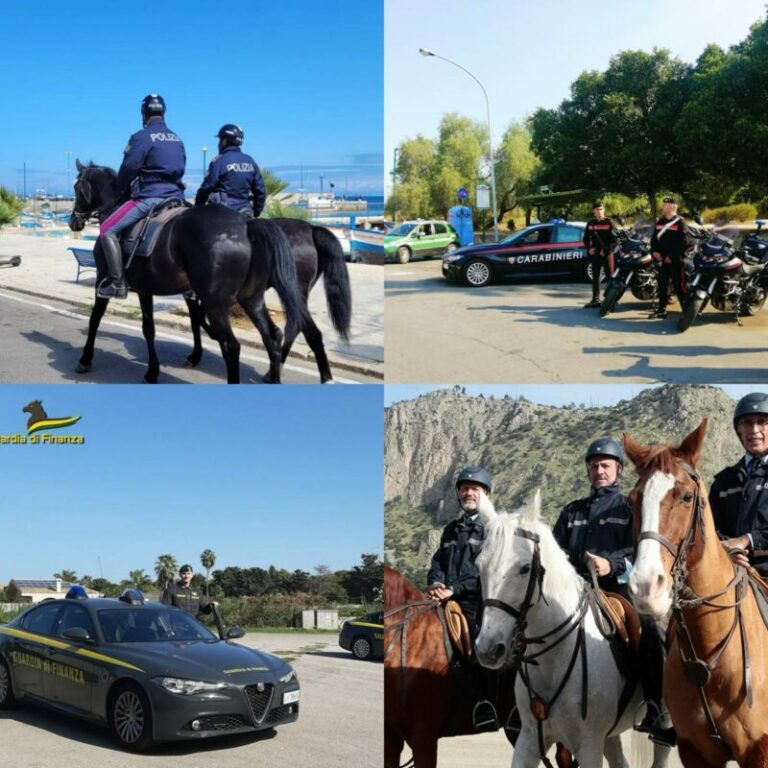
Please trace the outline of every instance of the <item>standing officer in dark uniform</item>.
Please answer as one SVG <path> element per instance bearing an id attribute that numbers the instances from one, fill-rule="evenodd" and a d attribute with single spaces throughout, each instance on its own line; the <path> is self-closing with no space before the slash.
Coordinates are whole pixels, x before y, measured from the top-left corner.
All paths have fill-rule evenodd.
<path id="1" fill-rule="evenodd" d="M 240 150 L 245 135 L 241 129 L 233 124 L 225 124 L 218 133 L 220 154 L 211 161 L 207 174 L 196 195 L 195 204 L 201 205 L 207 202 L 223 204 L 250 217 L 258 217 L 263 210 L 266 200 L 265 185 L 259 168 L 254 159 Z"/>
<path id="2" fill-rule="evenodd" d="M 214 601 L 209 601 L 195 588 L 190 587 L 193 574 L 192 565 L 184 564 L 180 569 L 179 574 L 180 578 L 178 582 L 169 586 L 165 589 L 161 599 L 162 603 L 180 608 L 197 617 L 201 614 L 212 614 L 213 607 L 218 604 Z"/>
<path id="3" fill-rule="evenodd" d="M 683 218 L 677 214 L 677 204 L 673 197 L 665 197 L 663 201 L 662 216 L 657 220 L 650 243 L 653 258 L 661 264 L 659 275 L 658 305 L 649 317 L 656 319 L 665 319 L 667 315 L 666 307 L 669 299 L 669 284 L 670 276 L 682 310 L 687 293 L 683 261 L 687 245 L 687 225 Z"/>
<path id="4" fill-rule="evenodd" d="M 733 420 L 734 427 L 745 450 L 745 455 L 734 465 L 726 468 L 717 474 L 711 488 L 709 498 L 716 528 L 724 546 L 733 551 L 731 555 L 734 561 L 743 566 L 752 565 L 764 578 L 768 578 L 768 394 L 755 392 L 747 395 L 740 400 L 735 409 Z"/>
<path id="5" fill-rule="evenodd" d="M 100 225 L 100 241 L 106 260 L 111 282 L 97 286 L 97 296 L 101 298 L 126 298 L 127 292 L 124 277 L 123 259 L 118 234 L 148 214 L 155 205 L 169 198 L 184 200 L 182 178 L 185 170 L 186 158 L 184 146 L 180 138 L 168 128 L 164 121 L 165 103 L 161 95 L 151 94 L 144 98 L 141 107 L 143 129 L 131 136 L 117 177 L 118 188 L 122 196 L 129 199 L 111 213 Z"/>
<path id="6" fill-rule="evenodd" d="M 483 467 L 468 467 L 461 470 L 456 479 L 455 487 L 463 514 L 444 528 L 438 549 L 433 556 L 427 578 L 428 586 L 426 593 L 430 599 L 443 601 L 450 598 L 458 602 L 467 621 L 473 643 L 479 633 L 482 593 L 475 561 L 480 551 L 486 535 L 485 527 L 478 515 L 481 497 L 490 496 L 492 489 L 492 477 Z M 488 696 L 489 689 L 496 684 L 496 673 L 481 668 L 485 698 L 476 704 L 473 715 L 475 728 L 496 730 L 498 726 L 496 711 Z"/>
<path id="7" fill-rule="evenodd" d="M 596 308 L 600 306 L 600 277 L 601 267 L 610 278 L 614 270 L 614 257 L 613 250 L 618 241 L 618 235 L 614 223 L 610 218 L 606 217 L 603 203 L 599 201 L 593 204 L 593 218 L 587 222 L 584 232 L 584 245 L 587 250 L 592 271 L 592 300 L 583 307 L 588 308 Z"/>
<path id="8" fill-rule="evenodd" d="M 623 450 L 617 442 L 606 436 L 592 442 L 588 447 L 585 458 L 591 489 L 589 497 L 577 500 L 567 505 L 561 512 L 553 530 L 555 539 L 568 556 L 570 562 L 587 581 L 591 581 L 591 569 L 596 573 L 598 586 L 605 591 L 617 593 L 628 599 L 627 571 L 634 549 L 631 525 L 631 509 L 627 500 L 619 491 L 619 481 L 623 468 Z M 644 720 L 637 726 L 637 730 L 648 733 L 654 741 L 672 746 L 676 739 L 669 717 L 662 705 L 662 688 L 664 657 L 663 641 L 653 619 L 640 615 L 642 630 L 637 666 L 647 706 Z"/>

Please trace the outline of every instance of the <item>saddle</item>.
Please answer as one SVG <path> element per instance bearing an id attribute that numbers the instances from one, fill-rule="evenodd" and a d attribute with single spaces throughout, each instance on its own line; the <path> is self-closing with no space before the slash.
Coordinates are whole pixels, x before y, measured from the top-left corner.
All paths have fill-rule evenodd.
<path id="1" fill-rule="evenodd" d="M 138 221 L 126 230 L 121 239 L 121 244 L 124 256 L 129 260 L 134 256 L 148 258 L 156 243 L 159 235 L 164 225 L 184 211 L 188 206 L 182 201 L 175 198 L 171 198 L 155 207 L 148 216 Z"/>
<path id="2" fill-rule="evenodd" d="M 616 636 L 622 641 L 623 645 L 636 652 L 640 646 L 641 626 L 636 610 L 628 600 L 618 594 L 606 592 L 598 588 L 591 591 L 590 602 L 598 628 L 605 637 L 610 638 Z"/>
<path id="3" fill-rule="evenodd" d="M 449 638 L 454 649 L 460 656 L 466 659 L 471 659 L 473 652 L 473 646 L 468 623 L 458 602 L 450 600 L 443 605 L 443 609 L 445 618 L 445 625 Z"/>

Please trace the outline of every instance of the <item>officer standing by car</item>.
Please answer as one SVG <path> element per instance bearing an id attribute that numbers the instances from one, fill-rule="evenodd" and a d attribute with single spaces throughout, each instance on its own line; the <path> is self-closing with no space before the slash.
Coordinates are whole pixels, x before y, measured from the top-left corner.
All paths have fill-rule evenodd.
<path id="1" fill-rule="evenodd" d="M 596 201 L 592 207 L 593 217 L 587 223 L 583 235 L 584 245 L 587 250 L 592 271 L 592 300 L 583 307 L 588 308 L 598 308 L 600 304 L 600 275 L 601 269 L 606 272 L 608 277 L 614 272 L 614 258 L 613 251 L 618 241 L 618 233 L 612 220 L 605 216 L 605 209 L 602 201 Z"/>
<path id="2" fill-rule="evenodd" d="M 170 198 L 184 202 L 184 186 L 182 182 L 186 163 L 185 149 L 181 139 L 166 126 L 164 115 L 166 110 L 164 99 L 156 94 L 150 94 L 143 99 L 141 106 L 143 128 L 130 137 L 117 177 L 117 186 L 122 199 L 128 199 L 109 215 L 100 225 L 100 242 L 106 261 L 111 282 L 98 285 L 97 294 L 99 298 L 126 298 L 127 293 L 119 234 L 136 222 L 148 215 L 155 206 Z"/>
<path id="3" fill-rule="evenodd" d="M 219 604 L 215 601 L 210 601 L 201 594 L 198 589 L 191 586 L 193 575 L 193 569 L 191 565 L 183 564 L 179 572 L 179 581 L 166 587 L 161 598 L 161 603 L 180 608 L 197 617 L 201 614 L 211 614 L 214 607 Z"/>
<path id="4" fill-rule="evenodd" d="M 677 212 L 677 204 L 674 198 L 666 196 L 663 200 L 662 215 L 656 222 L 650 244 L 652 256 L 660 265 L 658 280 L 658 304 L 650 315 L 651 319 L 665 319 L 667 315 L 666 307 L 669 299 L 669 283 L 671 279 L 682 310 L 686 297 L 687 291 L 684 268 L 684 257 L 687 245 L 687 236 L 688 230 L 686 222 Z"/>
<path id="5" fill-rule="evenodd" d="M 223 204 L 249 217 L 258 217 L 263 210 L 266 200 L 265 186 L 259 167 L 251 156 L 244 153 L 240 148 L 243 142 L 244 134 L 241 128 L 234 124 L 224 124 L 217 134 L 219 141 L 219 154 L 210 163 L 207 174 L 196 195 L 195 204 L 201 205 L 207 202 Z"/>
<path id="6" fill-rule="evenodd" d="M 752 565 L 764 578 L 768 577 L 768 394 L 755 392 L 747 395 L 738 402 L 733 417 L 734 428 L 745 451 L 744 455 L 735 465 L 727 467 L 715 475 L 709 497 L 716 528 L 724 546 L 731 551 L 731 558 L 742 566 Z"/>
<path id="7" fill-rule="evenodd" d="M 481 550 L 486 534 L 485 527 L 479 517 L 479 507 L 484 496 L 490 497 L 492 490 L 492 477 L 483 467 L 473 466 L 462 469 L 456 478 L 455 487 L 462 513 L 461 517 L 451 522 L 444 528 L 438 549 L 433 556 L 427 577 L 428 585 L 426 592 L 428 598 L 439 601 L 452 599 L 458 602 L 467 621 L 473 643 L 479 633 L 482 593 L 475 561 Z M 473 715 L 475 728 L 481 730 L 498 728 L 496 710 L 489 698 L 491 688 L 496 689 L 496 673 L 480 667 L 485 697 L 476 704 Z"/>
<path id="8" fill-rule="evenodd" d="M 626 498 L 619 492 L 619 482 L 623 469 L 623 449 L 616 441 L 608 437 L 602 437 L 589 444 L 585 457 L 591 489 L 589 496 L 570 503 L 561 512 L 553 530 L 554 537 L 580 575 L 590 582 L 594 571 L 598 586 L 604 591 L 617 593 L 628 599 L 627 571 L 634 549 L 631 525 L 631 508 Z M 647 705 L 645 717 L 636 729 L 650 734 L 651 739 L 661 744 L 674 745 L 676 738 L 669 716 L 662 705 L 662 687 L 664 660 L 663 641 L 653 619 L 640 615 L 642 630 L 637 659 L 637 669 Z"/>

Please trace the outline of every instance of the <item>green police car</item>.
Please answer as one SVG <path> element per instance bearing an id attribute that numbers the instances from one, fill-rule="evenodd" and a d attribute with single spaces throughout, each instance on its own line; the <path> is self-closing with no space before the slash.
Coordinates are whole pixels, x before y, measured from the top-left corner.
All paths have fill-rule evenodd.
<path id="1" fill-rule="evenodd" d="M 460 240 L 458 234 L 447 222 L 439 220 L 416 220 L 404 222 L 394 228 L 387 231 L 384 237 L 384 261 L 396 261 L 402 264 L 407 264 L 413 257 L 431 258 L 454 250 L 460 246 Z"/>
<path id="2" fill-rule="evenodd" d="M 359 618 L 348 620 L 342 626 L 339 638 L 339 644 L 343 649 L 351 651 L 356 658 L 363 659 L 383 659 L 383 610 Z"/>

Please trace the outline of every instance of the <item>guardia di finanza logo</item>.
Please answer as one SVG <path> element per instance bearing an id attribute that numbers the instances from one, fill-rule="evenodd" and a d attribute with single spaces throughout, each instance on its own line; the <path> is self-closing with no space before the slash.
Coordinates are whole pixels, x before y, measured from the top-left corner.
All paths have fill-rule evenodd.
<path id="1" fill-rule="evenodd" d="M 42 405 L 42 400 L 33 400 L 22 408 L 22 412 L 30 414 L 27 423 L 27 435 L 21 433 L 11 434 L 0 434 L 0 444 L 59 444 L 76 445 L 85 443 L 85 438 L 82 434 L 76 435 L 47 434 L 53 430 L 57 430 L 72 426 L 80 420 L 81 416 L 49 417 Z"/>

